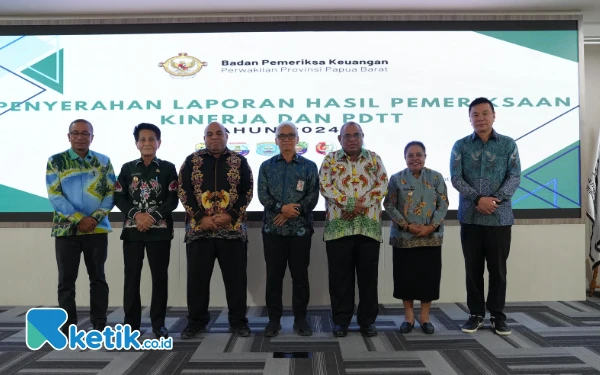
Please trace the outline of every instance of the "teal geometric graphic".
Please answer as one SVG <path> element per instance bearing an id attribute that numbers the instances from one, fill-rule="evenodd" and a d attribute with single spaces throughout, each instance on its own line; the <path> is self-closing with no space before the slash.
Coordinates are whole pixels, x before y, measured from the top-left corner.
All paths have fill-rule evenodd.
<path id="1" fill-rule="evenodd" d="M 513 208 L 519 209 L 581 208 L 580 173 L 580 145 L 577 141 L 527 169 L 522 172 L 520 185 L 512 200 Z"/>
<path id="2" fill-rule="evenodd" d="M 578 32 L 575 30 L 534 30 L 526 31 L 523 30 L 519 31 L 481 31 L 477 33 L 524 47 L 574 62 L 578 62 Z"/>
<path id="3" fill-rule="evenodd" d="M 64 65 L 63 62 L 63 49 L 60 50 L 41 60 L 22 71 L 23 74 L 41 83 L 49 88 L 62 94 L 64 81 L 63 72 Z"/>
<path id="4" fill-rule="evenodd" d="M 53 212 L 53 208 L 50 204 L 48 199 L 16 189 L 4 185 L 0 185 L 0 212 L 18 213 L 21 212 Z"/>
<path id="5" fill-rule="evenodd" d="M 0 70 L 0 77 L 10 73 L 7 71 L 15 72 L 19 72 L 23 66 L 28 66 L 29 61 L 35 61 L 39 60 L 41 56 L 46 56 L 50 53 L 57 52 L 57 36 L 54 39 L 46 37 L 42 38 L 35 36 L 15 36 L 11 37 L 5 36 L 0 36 L 0 65 L 9 71 Z"/>

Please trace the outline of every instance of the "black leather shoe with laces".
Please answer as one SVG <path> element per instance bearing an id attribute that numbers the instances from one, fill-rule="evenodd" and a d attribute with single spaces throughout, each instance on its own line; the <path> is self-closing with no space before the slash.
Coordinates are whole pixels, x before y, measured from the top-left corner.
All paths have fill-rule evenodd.
<path id="1" fill-rule="evenodd" d="M 272 320 L 274 321 L 269 321 L 269 322 L 266 326 L 263 333 L 265 337 L 274 337 L 278 335 L 279 330 L 283 329 L 282 328 L 279 321 Z"/>

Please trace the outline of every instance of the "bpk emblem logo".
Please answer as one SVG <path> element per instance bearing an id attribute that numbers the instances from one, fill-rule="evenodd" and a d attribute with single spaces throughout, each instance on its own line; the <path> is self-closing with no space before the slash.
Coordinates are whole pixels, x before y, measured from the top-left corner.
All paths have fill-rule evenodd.
<path id="1" fill-rule="evenodd" d="M 207 63 L 202 61 L 195 57 L 190 56 L 186 53 L 179 53 L 179 54 L 168 59 L 164 62 L 159 63 L 159 67 L 163 67 L 162 68 L 173 77 L 178 78 L 190 78 L 196 75 L 205 66 L 207 66 Z"/>

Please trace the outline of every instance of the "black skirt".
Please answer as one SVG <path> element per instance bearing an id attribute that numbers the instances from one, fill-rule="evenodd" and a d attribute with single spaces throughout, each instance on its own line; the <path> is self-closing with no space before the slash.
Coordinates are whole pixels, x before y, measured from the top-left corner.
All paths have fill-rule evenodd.
<path id="1" fill-rule="evenodd" d="M 440 284 L 441 278 L 441 246 L 434 246 L 432 247 L 399 248 L 393 247 L 393 266 L 394 288 L 393 296 L 398 299 L 408 300 L 431 301 L 439 299 Z"/>

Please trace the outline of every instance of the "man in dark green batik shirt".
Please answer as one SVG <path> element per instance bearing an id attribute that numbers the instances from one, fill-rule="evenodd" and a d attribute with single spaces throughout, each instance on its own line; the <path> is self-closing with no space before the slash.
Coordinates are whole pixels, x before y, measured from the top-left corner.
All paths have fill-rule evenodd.
<path id="1" fill-rule="evenodd" d="M 157 158 L 156 153 L 161 144 L 161 131 L 156 125 L 142 123 L 134 128 L 134 138 L 141 157 L 123 165 L 115 187 L 115 203 L 125 216 L 124 225 L 121 237 L 123 241 L 124 271 L 124 309 L 125 315 L 124 324 L 129 324 L 133 330 L 141 330 L 141 313 L 140 284 L 145 248 L 152 277 L 152 298 L 150 312 L 153 333 L 157 338 L 168 337 L 168 331 L 165 325 L 165 320 L 168 296 L 168 269 L 170 258 L 171 241 L 173 237 L 173 225 L 172 212 L 178 207 L 178 176 L 176 168 L 172 163 Z"/>
<path id="2" fill-rule="evenodd" d="M 258 180 L 258 197 L 264 207 L 263 226 L 263 240 L 267 274 L 266 291 L 266 303 L 269 315 L 269 321 L 263 333 L 267 337 L 275 337 L 281 328 L 280 321 L 283 312 L 282 299 L 282 283 L 288 263 L 293 283 L 292 305 L 294 316 L 294 331 L 301 336 L 312 336 L 312 330 L 306 319 L 307 307 L 310 295 L 308 273 L 313 225 L 312 212 L 318 202 L 319 194 L 319 182 L 318 169 L 315 163 L 297 154 L 296 147 L 299 140 L 296 126 L 290 122 L 283 122 L 277 127 L 275 140 L 280 150 L 279 154 L 263 162 L 260 168 Z"/>
<path id="3" fill-rule="evenodd" d="M 510 249 L 511 237 L 511 227 L 514 222 L 511 199 L 519 186 L 521 170 L 519 156 L 516 142 L 511 138 L 497 133 L 492 127 L 495 120 L 495 110 L 492 102 L 485 98 L 477 98 L 469 105 L 469 116 L 474 132 L 456 142 L 452 151 L 450 166 L 452 184 L 460 194 L 459 200 L 458 219 L 461 225 L 461 241 L 465 260 L 467 299 L 470 316 L 468 320 L 462 327 L 462 332 L 473 333 L 483 326 L 486 307 L 491 316 L 490 321 L 494 332 L 500 335 L 509 335 L 511 332 L 506 323 L 506 317 L 503 312 L 506 292 L 506 264 Z M 487 302 L 484 297 L 484 271 L 486 260 L 489 273 L 489 286 Z"/>

